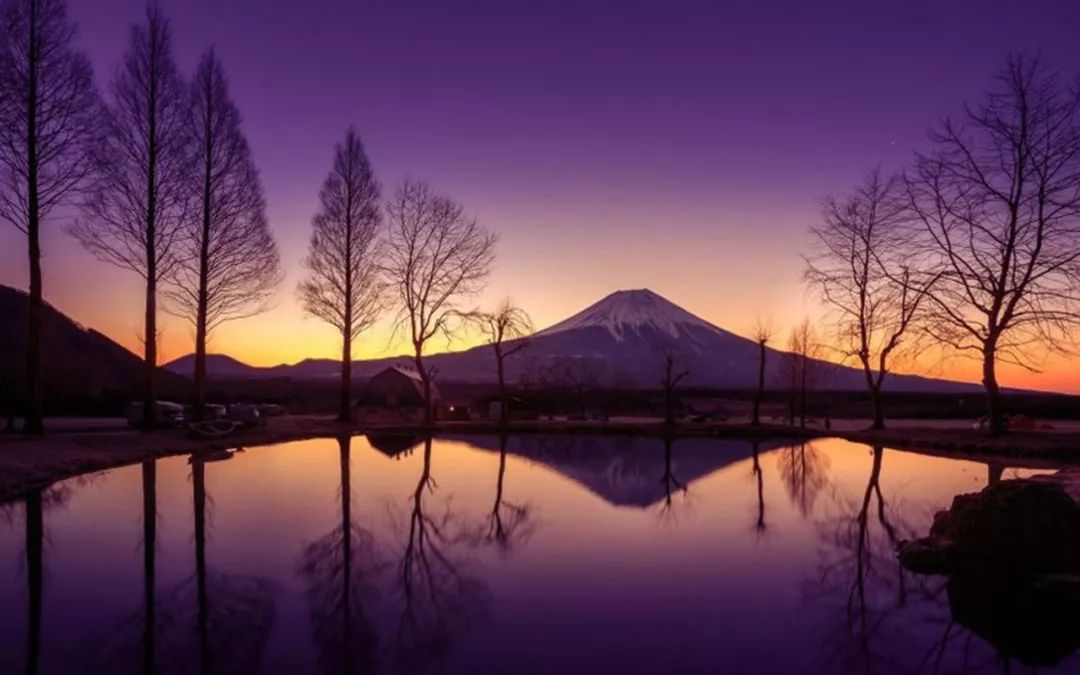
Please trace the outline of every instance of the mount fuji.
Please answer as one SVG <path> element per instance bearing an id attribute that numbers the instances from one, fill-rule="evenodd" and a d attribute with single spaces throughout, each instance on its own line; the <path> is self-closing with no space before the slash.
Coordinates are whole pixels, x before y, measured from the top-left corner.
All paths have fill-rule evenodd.
<path id="1" fill-rule="evenodd" d="M 691 373 L 682 381 L 682 386 L 723 389 L 749 389 L 756 386 L 758 369 L 758 345 L 753 341 L 727 331 L 691 313 L 649 289 L 619 290 L 564 320 L 523 339 L 528 346 L 506 359 L 507 381 L 555 379 L 576 368 L 580 378 L 585 370 L 592 386 L 659 389 L 664 353 L 671 350 Z M 311 359 L 292 365 L 255 368 L 218 354 L 207 357 L 210 377 L 231 378 L 288 377 L 306 379 L 337 376 L 337 362 L 327 359 Z M 439 380 L 466 383 L 492 383 L 495 377 L 492 348 L 486 344 L 465 351 L 432 355 L 429 359 Z M 818 389 L 861 390 L 866 386 L 862 370 L 824 361 L 814 361 Z M 977 385 L 907 375 L 890 375 L 885 384 L 889 391 L 949 392 L 976 391 Z M 785 352 L 769 348 L 767 356 L 766 383 L 773 388 L 784 387 Z M 403 356 L 354 362 L 354 375 L 367 377 L 390 364 L 403 361 Z M 193 358 L 188 355 L 165 366 L 186 376 L 192 369 Z"/>

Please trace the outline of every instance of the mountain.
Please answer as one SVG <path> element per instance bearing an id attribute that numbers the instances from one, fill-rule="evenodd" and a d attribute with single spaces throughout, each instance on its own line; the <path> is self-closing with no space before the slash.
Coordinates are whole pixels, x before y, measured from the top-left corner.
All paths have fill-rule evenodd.
<path id="1" fill-rule="evenodd" d="M 51 409 L 91 409 L 105 402 L 117 405 L 135 398 L 142 389 L 142 359 L 97 331 L 82 326 L 46 303 L 43 309 L 42 328 L 46 405 Z M 0 386 L 0 390 L 19 391 L 23 375 L 26 339 L 26 316 L 30 302 L 27 293 L 0 284 L 0 385 L 10 383 L 10 387 Z M 175 396 L 188 393 L 189 385 L 185 377 L 159 368 L 159 390 L 163 396 Z"/>
<path id="2" fill-rule="evenodd" d="M 556 384 L 587 380 L 590 386 L 600 385 L 633 388 L 659 388 L 664 353 L 671 350 L 690 372 L 681 386 L 726 389 L 747 389 L 756 386 L 758 371 L 758 346 L 754 341 L 734 334 L 712 324 L 647 289 L 617 291 L 568 318 L 525 338 L 529 346 L 507 360 L 507 377 L 510 382 L 526 378 Z M 248 366 L 223 355 L 210 356 L 208 368 L 212 376 L 244 378 L 287 377 L 302 379 L 335 376 L 338 372 L 336 361 L 313 359 L 296 364 L 262 368 Z M 434 355 L 429 358 L 441 380 L 468 383 L 491 383 L 495 378 L 491 346 L 482 346 L 461 352 Z M 862 370 L 816 360 L 812 369 L 818 389 L 861 390 L 866 386 Z M 891 375 L 885 383 L 889 391 L 954 392 L 977 391 L 977 385 L 906 375 Z M 767 353 L 766 381 L 772 387 L 785 386 L 786 354 L 771 348 Z M 354 362 L 354 374 L 366 378 L 389 364 L 404 360 L 399 357 Z M 188 375 L 191 371 L 190 356 L 165 365 L 172 371 Z"/>

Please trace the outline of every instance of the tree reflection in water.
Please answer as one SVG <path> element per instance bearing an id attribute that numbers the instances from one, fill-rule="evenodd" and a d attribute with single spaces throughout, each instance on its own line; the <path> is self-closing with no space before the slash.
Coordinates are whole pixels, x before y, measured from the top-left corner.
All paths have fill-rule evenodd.
<path id="1" fill-rule="evenodd" d="M 804 518 L 811 514 L 818 495 L 828 484 L 829 458 L 812 443 L 804 442 L 781 449 L 778 463 L 781 476 L 790 499 Z"/>
<path id="2" fill-rule="evenodd" d="M 897 656 L 887 650 L 901 644 L 915 644 L 912 632 L 929 627 L 931 635 L 938 631 L 934 626 L 949 623 L 943 584 L 909 574 L 900 567 L 894 550 L 901 541 L 916 536 L 916 527 L 906 519 L 901 508 L 889 508 L 881 487 L 884 449 L 872 448 L 872 462 L 866 485 L 859 498 L 852 499 L 833 490 L 834 504 L 829 516 L 817 523 L 822 544 L 817 579 L 806 585 L 810 600 L 837 606 L 837 616 L 826 625 L 826 662 L 849 671 L 873 671 L 876 666 L 887 665 Z M 883 649 L 877 651 L 875 639 L 880 636 Z"/>
<path id="3" fill-rule="evenodd" d="M 764 482 L 763 471 L 760 462 L 760 442 L 756 440 L 751 443 L 752 449 L 752 474 L 756 483 L 757 502 L 756 517 L 754 524 L 754 530 L 760 538 L 765 534 L 767 527 L 765 517 Z"/>
<path id="4" fill-rule="evenodd" d="M 672 458 L 674 441 L 671 436 L 664 436 L 664 469 L 660 479 L 664 492 L 664 497 L 659 504 L 659 514 L 661 522 L 671 525 L 677 524 L 679 517 L 679 510 L 673 500 L 673 492 L 682 491 L 681 510 L 688 513 L 690 509 L 687 486 L 678 479 L 674 471 Z"/>
<path id="5" fill-rule="evenodd" d="M 471 536 L 473 545 L 488 545 L 495 546 L 501 555 L 506 557 L 516 548 L 526 543 L 536 530 L 531 505 L 512 502 L 505 498 L 505 480 L 507 456 L 507 435 L 502 433 L 499 437 L 499 461 L 494 502 L 491 511 L 485 520 Z"/>
<path id="6" fill-rule="evenodd" d="M 417 672 L 446 655 L 457 635 L 470 629 L 486 617 L 490 600 L 488 590 L 481 579 L 470 571 L 471 560 L 458 556 L 457 548 L 470 542 L 468 526 L 452 513 L 449 499 L 441 516 L 430 515 L 424 502 L 425 495 L 434 493 L 437 483 L 431 472 L 432 440 L 430 436 L 424 439 L 422 471 L 411 499 L 410 511 L 405 517 L 392 508 L 390 514 L 395 531 L 405 538 L 394 586 L 395 599 L 401 603 L 401 612 L 394 638 L 394 657 L 401 672 Z"/>
<path id="7" fill-rule="evenodd" d="M 371 615 L 371 606 L 377 603 L 379 592 L 376 577 L 384 567 L 380 561 L 372 532 L 353 522 L 350 462 L 350 437 L 338 438 L 340 463 L 340 524 L 324 536 L 304 548 L 297 569 L 307 585 L 305 595 L 308 604 L 312 635 L 319 650 L 319 663 L 322 672 L 330 674 L 347 674 L 375 671 L 377 662 L 379 637 Z"/>

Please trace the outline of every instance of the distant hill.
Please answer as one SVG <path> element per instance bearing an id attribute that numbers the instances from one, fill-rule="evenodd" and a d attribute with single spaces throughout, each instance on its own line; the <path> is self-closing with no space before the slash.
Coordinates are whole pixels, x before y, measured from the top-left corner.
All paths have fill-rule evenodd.
<path id="1" fill-rule="evenodd" d="M 83 327 L 46 303 L 43 313 L 43 350 L 46 408 L 51 411 L 88 411 L 98 409 L 114 411 L 122 404 L 138 397 L 142 387 L 142 359 L 97 331 Z M 0 382 L 5 393 L 17 395 L 23 378 L 26 340 L 26 315 L 30 299 L 25 292 L 0 285 Z M 159 388 L 163 397 L 185 396 L 190 386 L 186 378 L 161 368 L 159 372 Z"/>
<path id="2" fill-rule="evenodd" d="M 750 389 L 757 385 L 758 344 L 705 321 L 648 289 L 616 291 L 580 312 L 527 338 L 529 347 L 507 360 L 507 378 L 514 383 L 524 376 L 537 380 L 556 377 L 559 370 L 572 363 L 587 364 L 596 385 L 644 389 L 658 389 L 663 349 L 672 348 L 689 364 L 690 374 L 681 385 L 688 387 L 723 389 Z M 311 359 L 295 364 L 262 368 L 247 365 L 225 355 L 210 355 L 207 366 L 211 377 L 250 379 L 277 377 L 315 379 L 335 377 L 339 371 L 338 363 L 331 359 Z M 441 381 L 482 384 L 493 383 L 495 376 L 491 346 L 482 346 L 461 352 L 431 355 L 430 360 Z M 908 375 L 891 375 L 886 382 L 886 390 L 893 392 L 960 393 L 981 391 L 979 385 Z M 816 389 L 839 391 L 866 389 L 862 370 L 825 361 L 815 361 Z M 766 377 L 769 388 L 786 388 L 785 352 L 769 348 Z M 359 378 L 367 377 L 390 364 L 406 360 L 401 357 L 354 361 L 353 372 Z M 190 376 L 194 358 L 186 356 L 164 366 L 174 372 Z"/>

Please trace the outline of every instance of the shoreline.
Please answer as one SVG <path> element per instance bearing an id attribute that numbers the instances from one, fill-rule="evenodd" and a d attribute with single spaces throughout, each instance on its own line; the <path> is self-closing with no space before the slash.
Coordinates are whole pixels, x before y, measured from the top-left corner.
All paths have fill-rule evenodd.
<path id="1" fill-rule="evenodd" d="M 269 419 L 267 425 L 239 431 L 227 437 L 205 440 L 191 437 L 183 430 L 164 430 L 146 433 L 124 428 L 75 428 L 55 432 L 39 438 L 0 434 L 0 503 L 11 501 L 26 493 L 67 478 L 159 458 L 208 451 L 273 444 L 314 438 L 379 433 L 396 435 L 451 434 L 499 434 L 606 435 L 686 438 L 789 439 L 796 442 L 821 438 L 839 438 L 853 442 L 944 457 L 988 462 L 1018 460 L 1053 468 L 1065 468 L 1080 464 L 1080 432 L 1014 432 L 999 439 L 959 429 L 919 428 L 886 429 L 881 431 L 808 428 L 768 425 L 687 423 L 670 428 L 658 422 L 525 421 L 512 423 L 508 428 L 488 421 L 441 422 L 429 428 L 413 425 L 382 425 L 365 427 L 339 423 L 328 417 L 292 416 Z"/>

